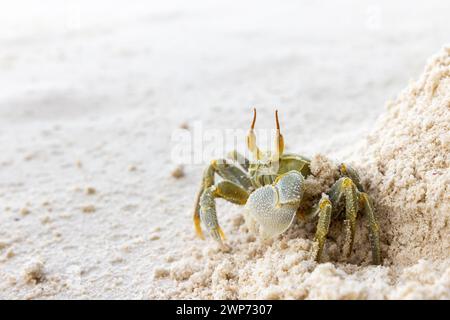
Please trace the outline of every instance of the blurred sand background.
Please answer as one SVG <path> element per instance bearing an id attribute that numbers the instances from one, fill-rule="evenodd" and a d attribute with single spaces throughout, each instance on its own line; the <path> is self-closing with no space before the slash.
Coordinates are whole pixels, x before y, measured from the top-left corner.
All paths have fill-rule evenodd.
<path id="1" fill-rule="evenodd" d="M 450 33 L 450 3 L 443 1 L 330 1 L 318 3 L 311 1 L 242 1 L 235 3 L 224 1 L 39 1 L 15 1 L 4 5 L 0 17 L 0 298 L 152 298 L 156 288 L 175 285 L 169 281 L 154 281 L 154 270 L 169 263 L 186 248 L 214 245 L 195 239 L 191 219 L 191 209 L 204 164 L 186 165 L 183 179 L 174 179 L 171 174 L 176 165 L 171 157 L 172 133 L 181 127 L 200 121 L 205 129 L 247 129 L 252 105 L 259 109 L 258 125 L 263 128 L 273 127 L 273 107 L 280 109 L 284 134 L 289 150 L 311 155 L 320 152 L 337 159 L 349 158 L 384 110 L 384 104 L 421 73 L 426 59 L 448 42 Z M 221 213 L 238 212 L 239 208 L 221 202 Z"/>

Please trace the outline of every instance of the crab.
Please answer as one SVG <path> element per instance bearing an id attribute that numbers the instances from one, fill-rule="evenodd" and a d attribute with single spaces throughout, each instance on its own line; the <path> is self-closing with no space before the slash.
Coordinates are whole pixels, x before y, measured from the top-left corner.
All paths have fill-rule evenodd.
<path id="1" fill-rule="evenodd" d="M 254 131 L 256 120 L 256 109 L 254 109 L 253 119 L 247 137 L 247 146 L 253 158 L 252 162 L 236 151 L 229 152 L 228 159 L 213 160 L 204 172 L 200 189 L 196 197 L 193 219 L 196 233 L 201 239 L 205 239 L 201 225 L 203 224 L 210 236 L 221 245 L 224 245 L 225 236 L 218 222 L 215 199 L 221 198 L 238 205 L 245 205 L 245 217 L 258 223 L 263 238 L 273 238 L 285 232 L 293 223 L 296 217 L 306 222 L 317 222 L 312 255 L 316 261 L 320 261 L 331 221 L 336 218 L 344 219 L 345 238 L 344 255 L 348 258 L 352 251 L 357 217 L 361 212 L 366 217 L 373 264 L 381 264 L 379 229 L 371 197 L 365 192 L 356 169 L 342 162 L 338 167 L 340 177 L 331 187 L 327 193 L 323 193 L 318 203 L 305 209 L 301 206 L 307 186 L 304 181 L 311 173 L 309 159 L 301 155 L 284 152 L 284 138 L 280 131 L 278 111 L 275 111 L 276 128 L 275 147 L 273 151 L 261 151 L 256 144 L 256 136 Z M 222 178 L 216 183 L 216 175 Z"/>

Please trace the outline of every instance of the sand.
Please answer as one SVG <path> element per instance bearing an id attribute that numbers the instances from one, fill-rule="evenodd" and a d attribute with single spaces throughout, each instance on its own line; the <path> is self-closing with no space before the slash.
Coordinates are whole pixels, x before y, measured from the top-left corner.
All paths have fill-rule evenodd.
<path id="1" fill-rule="evenodd" d="M 386 113 L 381 116 L 374 131 L 367 139 L 367 146 L 362 151 L 363 157 L 360 162 L 364 164 L 367 182 L 379 208 L 380 221 L 386 226 L 386 240 L 389 245 L 386 254 L 394 264 L 410 264 L 416 262 L 418 258 L 439 259 L 448 258 L 450 254 L 450 127 L 450 48 L 448 47 L 430 59 L 421 77 L 405 89 L 396 100 L 388 102 Z"/>
<path id="2" fill-rule="evenodd" d="M 99 298 L 103 299 L 248 298 L 341 299 L 449 298 L 450 280 L 448 213 L 448 52 L 442 49 L 436 58 L 429 60 L 423 73 L 424 62 L 448 41 L 448 3 L 381 2 L 376 4 L 346 1 L 338 5 L 330 1 L 325 11 L 319 4 L 287 2 L 274 7 L 259 1 L 244 1 L 239 10 L 227 3 L 168 1 L 152 7 L 145 1 L 72 2 L 47 1 L 39 5 L 21 0 L 0 13 L 0 271 L 0 298 L 12 299 Z M 321 265 L 309 259 L 314 226 L 296 224 L 285 234 L 267 244 L 247 230 L 241 208 L 218 200 L 219 215 L 231 250 L 221 251 L 213 242 L 196 239 L 191 220 L 193 202 L 204 166 L 214 155 L 206 150 L 204 159 L 194 163 L 180 163 L 172 158 L 173 132 L 189 132 L 198 138 L 199 124 L 205 130 L 248 129 L 251 106 L 259 107 L 258 128 L 273 128 L 273 107 L 279 108 L 287 149 L 313 157 L 314 176 L 308 180 L 316 194 L 327 189 L 335 162 L 347 160 L 360 169 L 366 187 L 373 194 L 382 230 L 383 266 L 371 266 L 364 219 L 358 222 L 354 251 L 349 261 L 340 256 L 341 222 L 334 222 Z M 205 142 L 206 148 L 219 144 L 215 139 Z M 416 79 L 398 96 L 410 79 Z"/>
<path id="3" fill-rule="evenodd" d="M 361 166 L 362 176 L 374 201 L 382 230 L 384 266 L 370 266 L 369 248 L 367 244 L 367 232 L 357 237 L 351 265 L 340 259 L 343 236 L 341 223 L 334 223 L 328 245 L 328 263 L 318 264 L 312 260 L 312 240 L 314 226 L 305 226 L 299 222 L 284 235 L 268 243 L 250 233 L 241 215 L 236 215 L 231 222 L 233 227 L 229 242 L 231 250 L 194 249 L 184 252 L 181 259 L 168 269 L 155 269 L 155 279 L 168 278 L 176 282 L 176 288 L 158 293 L 151 297 L 222 299 L 450 299 L 450 170 L 450 146 L 449 142 L 450 122 L 450 46 L 431 58 L 419 80 L 413 82 L 393 101 L 388 103 L 387 110 L 376 123 L 375 128 L 353 161 L 355 166 Z M 321 154 L 312 158 L 311 169 L 312 174 L 307 181 L 313 198 L 328 190 L 336 176 L 336 165 Z M 364 229 L 364 224 L 360 222 L 358 230 Z"/>

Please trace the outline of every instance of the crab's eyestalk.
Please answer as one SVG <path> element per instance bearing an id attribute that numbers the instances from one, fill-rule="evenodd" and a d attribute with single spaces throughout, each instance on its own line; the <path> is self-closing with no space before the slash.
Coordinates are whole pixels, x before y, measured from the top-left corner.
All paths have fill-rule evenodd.
<path id="1" fill-rule="evenodd" d="M 253 109 L 254 113 L 252 123 L 249 131 L 247 137 L 247 144 L 248 148 L 253 155 L 254 155 L 255 159 L 260 159 L 261 153 L 260 155 L 260 151 L 256 144 L 256 136 L 254 132 L 254 129 L 256 121 L 256 108 Z"/>
<path id="2" fill-rule="evenodd" d="M 276 128 L 275 147 L 275 151 L 273 155 L 273 161 L 278 161 L 280 157 L 283 153 L 284 149 L 284 139 L 280 131 L 280 125 L 278 115 L 278 110 L 275 111 Z"/>

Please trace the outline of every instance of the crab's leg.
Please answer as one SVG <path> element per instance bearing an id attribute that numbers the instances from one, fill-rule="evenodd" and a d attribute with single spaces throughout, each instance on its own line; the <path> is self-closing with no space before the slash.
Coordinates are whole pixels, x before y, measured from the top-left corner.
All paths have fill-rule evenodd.
<path id="1" fill-rule="evenodd" d="M 197 195 L 195 198 L 194 211 L 194 218 L 193 216 L 194 222 L 195 232 L 198 234 L 196 235 L 202 239 L 205 239 L 205 236 L 203 234 L 200 218 L 200 199 L 204 191 L 211 186 L 214 185 L 214 167 L 210 165 L 209 167 L 204 170 L 203 175 L 202 182 L 200 186 L 200 190 L 198 190 Z"/>
<path id="2" fill-rule="evenodd" d="M 241 186 L 249 192 L 253 187 L 251 180 L 247 174 L 241 169 L 235 165 L 229 162 L 224 159 L 221 159 L 212 161 L 211 165 L 213 166 L 216 173 L 226 180 L 229 180 Z"/>
<path id="3" fill-rule="evenodd" d="M 249 196 L 246 190 L 231 181 L 222 181 L 215 186 L 208 187 L 203 193 L 200 198 L 200 214 L 201 220 L 207 229 L 212 238 L 220 243 L 225 239 L 224 234 L 219 225 L 217 217 L 215 198 L 222 198 L 236 204 L 242 205 L 245 204 Z"/>
<path id="4" fill-rule="evenodd" d="M 201 239 L 205 239 L 203 233 L 201 226 L 200 213 L 200 198 L 203 193 L 204 189 L 202 188 L 201 187 L 197 194 L 195 203 L 194 210 L 193 220 L 195 229 L 197 236 L 201 238 Z"/>
<path id="5" fill-rule="evenodd" d="M 215 171 L 214 167 L 210 164 L 204 171 L 201 185 L 196 197 L 194 208 L 194 212 L 193 219 L 196 232 L 197 235 L 202 239 L 204 239 L 204 237 L 201 226 L 200 213 L 200 199 L 205 190 L 206 189 L 213 185 L 214 185 L 215 180 L 214 175 L 215 175 Z"/>
<path id="6" fill-rule="evenodd" d="M 345 230 L 345 236 L 344 253 L 347 257 L 350 255 L 353 245 L 354 235 L 355 231 L 356 219 L 359 208 L 359 202 L 358 191 L 356 186 L 353 182 L 351 178 L 347 177 L 343 177 L 336 182 L 332 187 L 330 191 L 330 199 L 333 205 L 333 207 L 338 208 L 342 195 L 345 199 L 345 218 L 344 222 Z"/>
<path id="7" fill-rule="evenodd" d="M 236 161 L 244 170 L 248 171 L 250 164 L 249 160 L 241 154 L 235 150 L 234 150 L 229 153 L 228 152 L 228 157 L 234 161 Z"/>
<path id="8" fill-rule="evenodd" d="M 350 178 L 360 192 L 364 192 L 364 189 L 360 181 L 360 178 L 358 173 L 354 168 L 347 164 L 343 163 L 341 163 L 338 168 L 341 175 L 342 176 Z"/>
<path id="9" fill-rule="evenodd" d="M 228 201 L 238 205 L 244 205 L 249 197 L 249 193 L 244 189 L 240 186 L 230 181 L 225 180 L 218 183 L 215 187 L 214 192 L 214 196 L 222 198 Z"/>
<path id="10" fill-rule="evenodd" d="M 216 211 L 215 199 L 214 192 L 215 187 L 211 186 L 205 190 L 200 198 L 200 216 L 203 223 L 206 227 L 213 238 L 222 244 L 222 241 L 225 237 L 218 223 Z"/>
<path id="11" fill-rule="evenodd" d="M 315 246 L 313 249 L 314 257 L 316 261 L 320 261 L 321 256 L 326 240 L 328 234 L 332 216 L 332 204 L 327 195 L 323 194 L 318 204 L 309 209 L 305 211 L 297 211 L 297 217 L 305 222 L 310 222 L 318 217 L 315 236 L 314 240 Z"/>
<path id="12" fill-rule="evenodd" d="M 331 220 L 332 212 L 332 205 L 330 201 L 327 196 L 322 196 L 321 200 L 315 207 L 312 213 L 313 216 L 318 216 L 319 218 L 317 224 L 315 236 L 314 240 L 317 246 L 315 253 L 315 260 L 319 262 L 323 249 L 328 233 Z"/>
<path id="13" fill-rule="evenodd" d="M 196 232 L 199 237 L 204 239 L 204 237 L 201 226 L 201 214 L 209 221 L 217 220 L 214 199 L 216 197 L 221 197 L 234 203 L 244 204 L 248 197 L 248 188 L 251 188 L 251 181 L 242 170 L 237 167 L 222 160 L 213 160 L 211 164 L 204 172 L 201 187 L 197 194 L 195 203 L 193 219 Z M 224 180 L 216 186 L 214 186 L 216 173 L 228 180 Z M 236 181 L 238 183 L 233 183 L 232 181 Z M 204 221 L 206 225 L 208 224 Z"/>
<path id="14" fill-rule="evenodd" d="M 363 207 L 364 212 L 368 220 L 367 224 L 369 232 L 369 240 L 371 245 L 372 255 L 372 262 L 377 265 L 382 263 L 380 248 L 379 230 L 379 226 L 375 216 L 371 199 L 367 193 L 361 192 L 359 196 L 360 201 Z"/>

